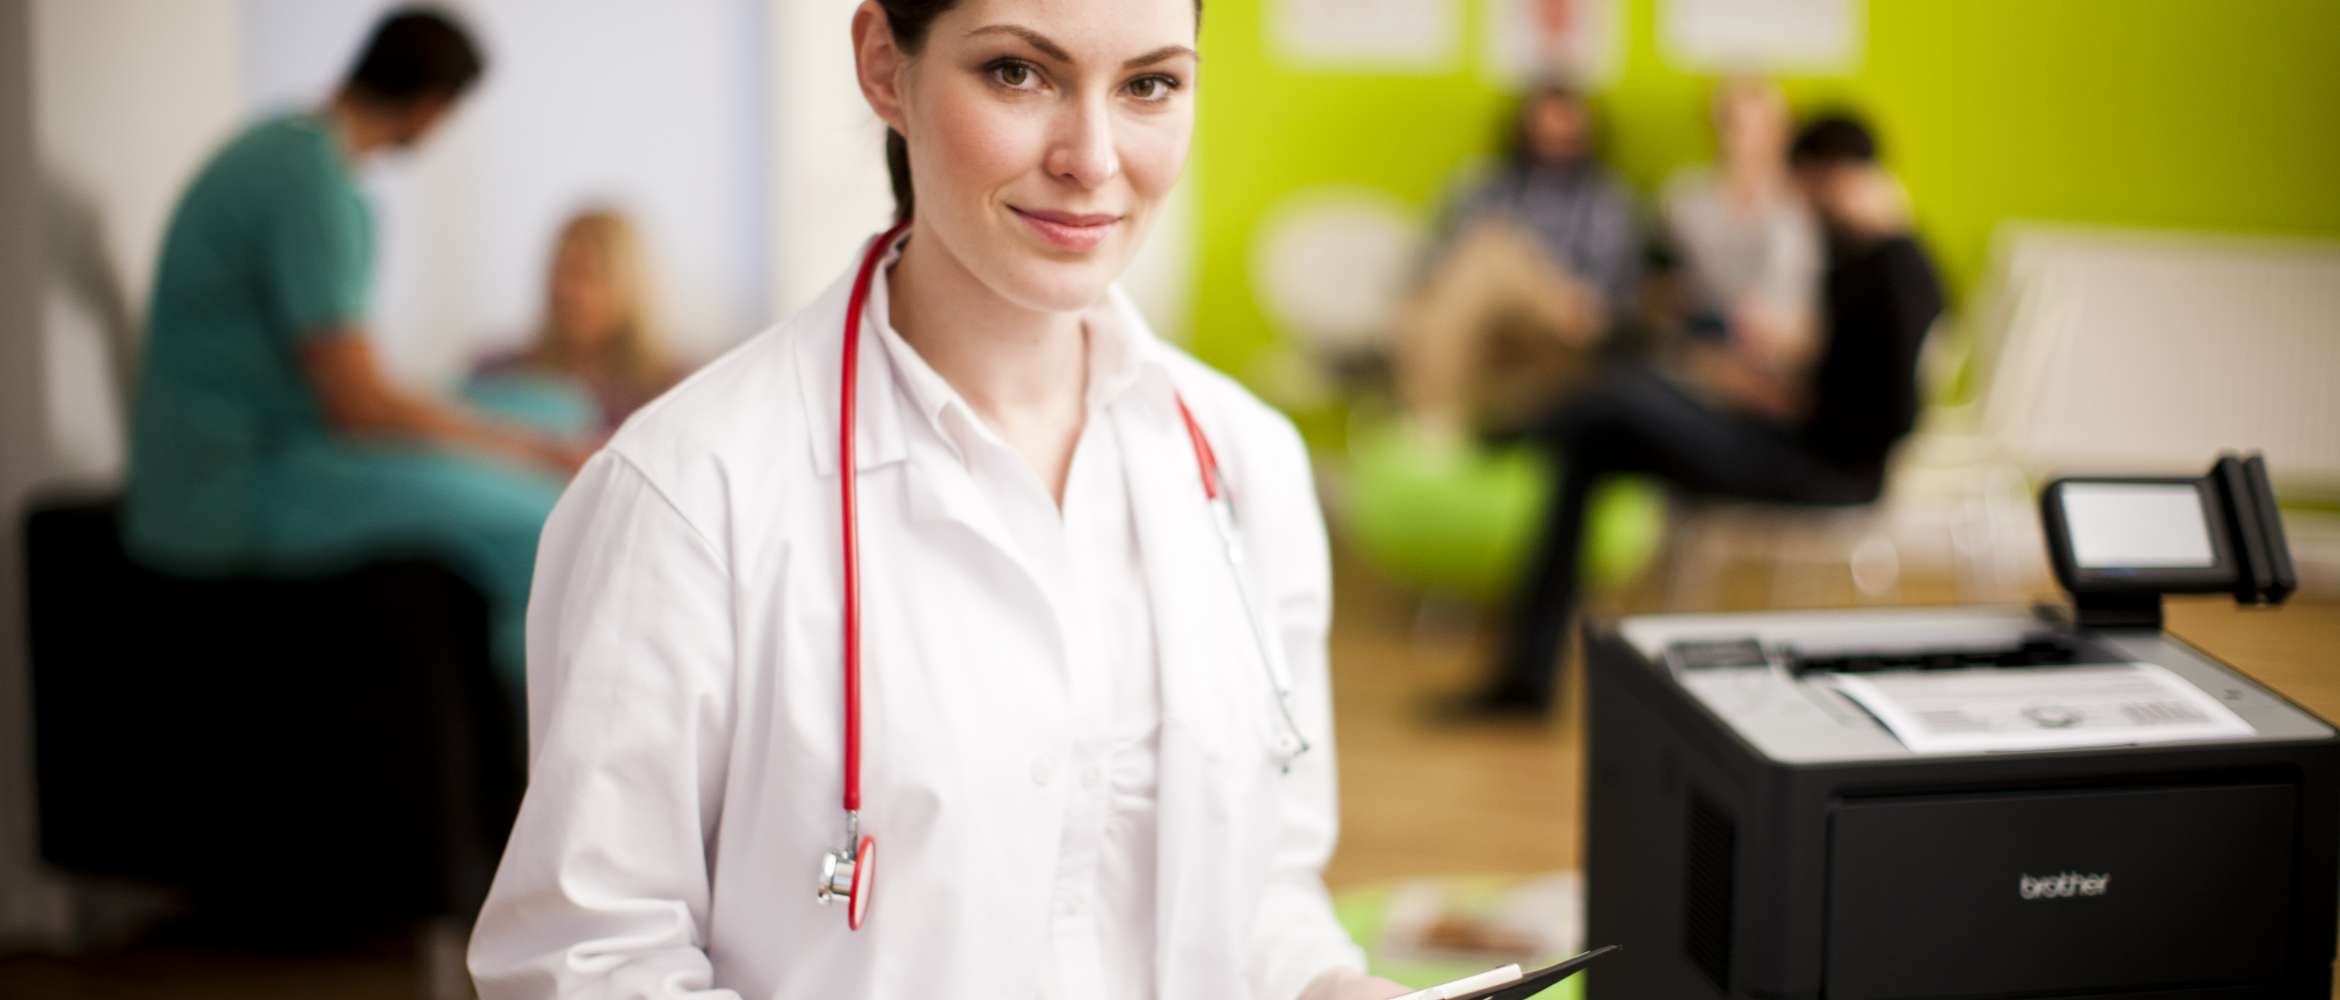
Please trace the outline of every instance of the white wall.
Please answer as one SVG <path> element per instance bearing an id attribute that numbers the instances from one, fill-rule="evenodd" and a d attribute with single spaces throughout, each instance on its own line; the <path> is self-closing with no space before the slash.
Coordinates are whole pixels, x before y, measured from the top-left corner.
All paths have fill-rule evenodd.
<path id="1" fill-rule="evenodd" d="M 233 128 L 239 116 L 233 0 L 189 0 L 161 5 L 127 0 L 39 0 L 34 4 L 35 146 L 42 169 L 51 272 L 44 297 L 51 454 L 71 473 L 104 477 L 119 471 L 122 457 L 118 375 L 127 369 L 116 348 L 135 340 L 161 239 L 177 197 L 207 151 Z"/>
<path id="2" fill-rule="evenodd" d="M 768 306 L 773 319 L 783 318 L 809 302 L 847 266 L 860 243 L 889 224 L 893 206 L 882 152 L 885 129 L 865 104 L 855 82 L 849 28 L 855 0 L 772 0 L 768 25 L 770 60 L 772 196 L 768 225 L 775 238 Z"/>
<path id="3" fill-rule="evenodd" d="M 0 0 L 0 494 L 10 513 L 10 530 L 0 533 L 0 739 L 0 892 L 0 942 L 43 933 L 54 923 L 32 866 L 34 847 L 27 678 L 24 668 L 23 587 L 20 534 L 12 525 L 27 483 L 46 458 L 37 430 L 41 427 L 40 340 L 31 334 L 39 322 L 41 241 L 37 229 L 28 223 L 39 212 L 38 169 L 32 150 L 31 4 L 26 0 Z"/>
<path id="4" fill-rule="evenodd" d="M 539 317 L 550 247 L 565 216 L 588 201 L 611 201 L 628 210 L 643 229 L 668 329 L 685 358 L 705 358 L 766 324 L 765 0 L 696 0 L 686 3 L 578 3 L 573 0 L 468 0 L 449 5 L 481 35 L 490 68 L 480 87 L 438 134 L 416 151 L 368 170 L 377 237 L 374 331 L 391 370 L 411 380 L 442 382 L 458 377 L 483 350 L 523 339 Z M 243 0 L 243 64 L 247 104 L 255 111 L 315 106 L 330 93 L 389 0 Z"/>
<path id="5" fill-rule="evenodd" d="M 0 937 L 43 936 L 59 931 L 58 898 L 34 877 L 19 518 L 30 489 L 64 480 L 106 480 L 118 474 L 123 457 L 121 377 L 170 207 L 204 152 L 231 128 L 239 114 L 234 0 L 4 0 L 0 13 L 0 196 L 8 207 L 0 226 L 0 423 L 0 503 L 5 505 L 7 530 L 0 534 L 0 833 Z"/>

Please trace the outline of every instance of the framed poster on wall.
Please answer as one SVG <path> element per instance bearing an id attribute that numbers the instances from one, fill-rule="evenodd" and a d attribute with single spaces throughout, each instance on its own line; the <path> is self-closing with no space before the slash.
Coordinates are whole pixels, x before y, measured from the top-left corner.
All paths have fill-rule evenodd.
<path id="1" fill-rule="evenodd" d="M 1665 0 L 1660 17 L 1660 48 L 1669 63 L 1693 71 L 1817 74 L 1847 74 L 1859 66 L 1863 47 L 1863 0 Z"/>
<path id="2" fill-rule="evenodd" d="M 1484 27 L 1484 54 L 1489 73 L 1501 84 L 1515 90 L 1555 80 L 1586 90 L 1600 90 L 1614 77 L 1621 62 L 1622 14 L 1617 0 L 1486 0 Z"/>
<path id="3" fill-rule="evenodd" d="M 1266 27 L 1273 59 L 1293 69 L 1398 73 L 1434 73 L 1451 69 L 1456 56 L 1461 0 L 1273 0 Z"/>

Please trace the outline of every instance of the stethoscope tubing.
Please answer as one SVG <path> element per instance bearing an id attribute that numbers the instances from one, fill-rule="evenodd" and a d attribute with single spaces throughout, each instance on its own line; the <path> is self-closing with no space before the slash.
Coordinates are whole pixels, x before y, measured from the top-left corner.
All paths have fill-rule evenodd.
<path id="1" fill-rule="evenodd" d="M 839 451 L 842 566 L 844 601 L 841 619 L 842 637 L 844 721 L 843 807 L 855 827 L 860 803 L 861 712 L 860 599 L 856 450 L 858 368 L 858 322 L 864 308 L 879 260 L 911 223 L 904 219 L 885 231 L 870 248 L 857 273 L 849 298 L 842 349 L 840 398 Z M 848 844 L 855 839 L 849 831 Z"/>

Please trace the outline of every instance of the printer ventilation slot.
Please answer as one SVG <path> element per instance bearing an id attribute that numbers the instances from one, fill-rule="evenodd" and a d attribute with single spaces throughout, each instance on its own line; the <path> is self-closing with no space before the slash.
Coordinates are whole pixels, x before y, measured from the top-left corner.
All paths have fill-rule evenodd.
<path id="1" fill-rule="evenodd" d="M 1691 792 L 1685 849 L 1685 891 L 1682 910 L 1684 948 L 1692 963 L 1707 976 L 1719 994 L 1729 994 L 1735 879 L 1735 822 L 1702 794 Z"/>
<path id="2" fill-rule="evenodd" d="M 2050 634 L 2030 635 L 2018 643 L 2001 646 L 1860 650 L 1839 650 L 1821 654 L 1791 649 L 1786 657 L 1792 673 L 1870 673 L 1908 670 L 1923 671 L 1986 667 L 2017 668 L 2120 661 L 2112 655 L 2077 637 Z"/>

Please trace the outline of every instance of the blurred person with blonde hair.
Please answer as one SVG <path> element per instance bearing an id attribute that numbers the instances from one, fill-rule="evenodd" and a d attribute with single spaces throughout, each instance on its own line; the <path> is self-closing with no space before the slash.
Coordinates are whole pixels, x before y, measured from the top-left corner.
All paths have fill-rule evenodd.
<path id="1" fill-rule="evenodd" d="M 1700 388 L 1722 404 L 1776 416 L 1792 410 L 1795 389 L 1818 347 L 1815 316 L 1822 266 L 1822 232 L 1790 176 L 1787 155 L 1792 123 L 1785 97 L 1771 81 L 1739 76 L 1720 83 L 1711 104 L 1720 162 L 1679 172 L 1663 187 L 1660 204 L 1665 240 L 1676 267 L 1663 283 L 1672 290 L 1657 322 L 1682 333 L 1689 358 L 1685 368 Z"/>
<path id="2" fill-rule="evenodd" d="M 532 341 L 521 349 L 482 362 L 466 395 L 486 407 L 561 430 L 603 435 L 612 432 L 635 410 L 670 387 L 680 374 L 655 323 L 648 261 L 635 225 L 623 214 L 610 208 L 590 208 L 572 215 L 561 228 L 548 270 L 544 314 Z M 514 388 L 525 388 L 541 379 L 551 379 L 554 390 L 570 389 L 584 397 L 581 414 L 550 414 L 530 406 Z"/>

